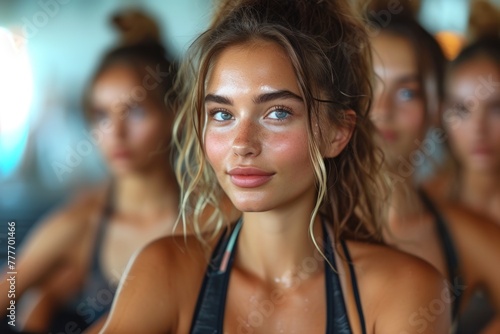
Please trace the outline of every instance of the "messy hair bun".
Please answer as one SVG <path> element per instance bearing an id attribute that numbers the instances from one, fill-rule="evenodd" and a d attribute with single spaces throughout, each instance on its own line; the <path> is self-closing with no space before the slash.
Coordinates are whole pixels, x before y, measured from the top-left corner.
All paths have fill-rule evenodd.
<path id="1" fill-rule="evenodd" d="M 97 78 L 108 69 L 115 66 L 122 66 L 133 71 L 137 78 L 138 88 L 146 93 L 145 97 L 152 98 L 157 104 L 168 107 L 165 109 L 173 109 L 175 95 L 172 91 L 175 68 L 173 58 L 170 53 L 162 44 L 160 30 L 155 20 L 144 12 L 138 9 L 129 9 L 115 13 L 109 21 L 119 34 L 119 41 L 104 56 L 97 67 L 84 99 L 85 108 L 87 112 L 87 116 L 92 117 L 88 102 L 90 89 Z M 148 82 L 147 88 L 144 82 Z"/>

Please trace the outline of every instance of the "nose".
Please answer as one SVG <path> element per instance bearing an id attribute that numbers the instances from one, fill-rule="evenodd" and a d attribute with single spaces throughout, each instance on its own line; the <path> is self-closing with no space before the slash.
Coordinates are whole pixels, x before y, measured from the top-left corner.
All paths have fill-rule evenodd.
<path id="1" fill-rule="evenodd" d="M 232 148 L 235 155 L 242 157 L 247 157 L 258 156 L 261 152 L 261 146 L 262 134 L 261 127 L 257 121 L 251 120 L 246 120 L 242 119 L 235 127 L 235 134 L 234 139 L 232 144 Z"/>
<path id="2" fill-rule="evenodd" d="M 389 121 L 394 117 L 393 109 L 393 105 L 391 99 L 389 95 L 386 91 L 379 91 L 375 92 L 371 110 L 371 118 L 374 123 L 384 123 Z"/>
<path id="3" fill-rule="evenodd" d="M 121 141 L 122 140 L 126 137 L 127 128 L 126 124 L 126 120 L 119 116 L 117 116 L 112 118 L 111 122 L 110 131 L 110 136 L 115 140 Z"/>
<path id="4" fill-rule="evenodd" d="M 469 116 L 471 120 L 469 120 L 472 133 L 476 136 L 474 137 L 482 138 L 486 136 L 488 131 L 488 118 L 484 109 L 480 108 L 482 109 L 477 108 L 476 110 L 472 110 Z"/>

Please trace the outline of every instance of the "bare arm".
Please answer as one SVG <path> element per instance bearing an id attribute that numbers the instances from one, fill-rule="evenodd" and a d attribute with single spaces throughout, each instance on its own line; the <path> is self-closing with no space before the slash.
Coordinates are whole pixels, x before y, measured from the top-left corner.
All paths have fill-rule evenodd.
<path id="1" fill-rule="evenodd" d="M 96 321 L 88 328 L 84 331 L 84 334 L 95 334 L 99 333 L 102 328 L 103 328 L 108 316 L 108 314 L 104 314 L 100 319 Z"/>
<path id="2" fill-rule="evenodd" d="M 450 293 L 443 277 L 430 265 L 418 259 L 408 259 L 403 263 L 397 264 L 390 278 L 386 280 L 386 287 L 381 291 L 385 291 L 380 299 L 380 312 L 375 325 L 375 333 L 427 334 L 449 333 L 451 322 L 451 304 Z"/>
<path id="3" fill-rule="evenodd" d="M 480 334 L 495 334 L 500 333 L 500 316 L 497 315 L 492 321 L 490 321 L 486 327 L 486 328 L 483 329 Z"/>
<path id="4" fill-rule="evenodd" d="M 82 216 L 75 207 L 56 213 L 39 224 L 30 234 L 24 242 L 16 257 L 15 294 L 11 294 L 8 298 L 10 286 L 6 268 L 2 268 L 0 282 L 0 315 L 6 314 L 5 311 L 11 300 L 16 300 L 29 288 L 37 284 L 52 273 L 54 269 L 58 266 L 67 254 L 73 249 L 80 239 L 87 225 L 80 221 Z"/>
<path id="5" fill-rule="evenodd" d="M 462 268 L 465 276 L 469 279 L 467 285 L 473 287 L 481 286 L 485 288 L 497 312 L 500 310 L 500 267 L 497 262 L 500 257 L 500 226 L 487 218 L 475 214 L 464 208 L 453 207 L 447 209 L 446 213 L 452 223 L 452 232 L 457 245 Z"/>
<path id="6" fill-rule="evenodd" d="M 176 298 L 173 295 L 172 280 L 169 276 L 169 267 L 173 267 L 173 263 L 169 259 L 169 255 L 163 238 L 145 247 L 138 255 L 133 257 L 121 281 L 108 318 L 100 333 L 159 333 L 172 332 L 177 315 L 175 302 Z"/>

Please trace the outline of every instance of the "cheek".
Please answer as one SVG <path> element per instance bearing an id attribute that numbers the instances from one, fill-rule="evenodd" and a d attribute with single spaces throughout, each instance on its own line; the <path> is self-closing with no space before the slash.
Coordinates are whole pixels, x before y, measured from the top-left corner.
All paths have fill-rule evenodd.
<path id="1" fill-rule="evenodd" d="M 208 161 L 217 174 L 218 169 L 217 166 L 222 163 L 224 158 L 230 151 L 230 141 L 227 135 L 216 131 L 207 130 L 205 137 L 204 147 L 207 158 Z"/>
<path id="2" fill-rule="evenodd" d="M 108 119 L 92 125 L 88 132 L 88 137 L 91 138 L 100 151 L 106 152 L 112 143 L 112 135 L 113 127 L 112 122 Z"/>
<path id="3" fill-rule="evenodd" d="M 282 163 L 291 166 L 295 169 L 306 170 L 312 167 L 310 159 L 308 143 L 309 140 L 307 134 L 303 132 L 296 132 L 292 134 L 276 135 L 272 140 L 268 141 L 268 151 L 274 158 L 277 163 Z"/>
<path id="4" fill-rule="evenodd" d="M 460 155 L 462 151 L 463 152 L 467 150 L 467 143 L 470 143 L 471 141 L 469 137 L 470 131 L 467 130 L 468 126 L 467 122 L 461 119 L 456 119 L 452 126 L 448 126 L 447 129 L 449 145 L 454 152 Z"/>
<path id="5" fill-rule="evenodd" d="M 498 146 L 500 146 L 500 111 L 499 113 L 492 116 L 488 122 L 490 128 L 488 132 L 491 136 L 491 142 L 497 145 Z"/>
<path id="6" fill-rule="evenodd" d="M 423 104 L 424 103 L 416 102 L 409 105 L 403 109 L 399 112 L 396 118 L 396 125 L 400 132 L 401 137 L 405 139 L 403 140 L 408 143 L 412 143 L 416 140 L 422 140 L 425 135 L 426 131 L 425 116 L 425 110 Z"/>
<path id="7" fill-rule="evenodd" d="M 497 126 L 492 135 L 492 137 L 490 141 L 493 145 L 493 147 L 496 147 L 498 152 L 500 153 L 500 128 L 500 124 L 498 124 L 499 126 Z"/>
<path id="8" fill-rule="evenodd" d="M 166 121 L 162 118 L 152 118 L 154 117 L 131 123 L 129 127 L 129 138 L 132 145 L 138 144 L 139 145 L 158 145 L 162 142 L 167 140 L 168 134 Z"/>
<path id="9" fill-rule="evenodd" d="M 400 113 L 398 118 L 401 128 L 405 131 L 413 134 L 417 134 L 425 131 L 424 126 L 425 128 L 425 111 L 421 103 L 415 103 L 407 108 Z"/>

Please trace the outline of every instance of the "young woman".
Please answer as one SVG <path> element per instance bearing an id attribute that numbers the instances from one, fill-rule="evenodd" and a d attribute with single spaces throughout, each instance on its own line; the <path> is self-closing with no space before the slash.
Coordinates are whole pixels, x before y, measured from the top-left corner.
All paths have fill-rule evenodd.
<path id="1" fill-rule="evenodd" d="M 450 321 L 448 305 L 441 301 L 441 294 L 447 291 L 442 278 L 432 266 L 416 258 L 391 249 L 380 243 L 379 159 L 372 141 L 372 126 L 368 116 L 371 73 L 368 42 L 363 26 L 345 1 L 273 0 L 244 0 L 230 3 L 210 28 L 196 40 L 186 61 L 181 97 L 183 103 L 175 124 L 183 125 L 180 137 L 174 136 L 184 152 L 177 163 L 182 192 L 182 216 L 199 224 L 198 214 L 208 203 L 215 203 L 223 190 L 242 213 L 241 220 L 225 228 L 218 217 L 211 217 L 218 233 L 182 238 L 163 238 L 146 247 L 133 262 L 119 291 L 103 333 L 141 332 L 158 333 L 447 333 Z M 350 44 L 362 47 L 355 50 L 349 49 Z"/>
<path id="2" fill-rule="evenodd" d="M 496 304 L 500 307 L 500 269 L 496 264 L 500 251 L 500 227 L 461 206 L 440 201 L 433 202 L 419 184 L 415 182 L 416 171 L 426 160 L 431 160 L 446 138 L 445 131 L 437 128 L 429 130 L 436 123 L 443 97 L 443 57 L 435 39 L 413 20 L 394 17 L 392 21 L 382 29 L 380 34 L 372 39 L 375 72 L 379 79 L 371 112 L 386 157 L 386 165 L 389 171 L 393 189 L 389 219 L 389 231 L 384 238 L 389 244 L 425 260 L 432 264 L 449 280 L 454 297 L 451 301 L 454 320 L 458 319 L 458 315 L 478 288 L 485 288 Z M 461 131 L 460 136 L 468 136 Z"/>
<path id="3" fill-rule="evenodd" d="M 165 49 L 156 42 L 149 40 L 118 47 L 110 51 L 103 59 L 91 83 L 86 100 L 86 109 L 90 124 L 90 132 L 103 156 L 111 175 L 109 183 L 78 195 L 67 204 L 39 223 L 22 246 L 17 263 L 16 298 L 37 289 L 39 297 L 23 301 L 29 305 L 29 315 L 24 330 L 32 332 L 78 332 L 95 321 L 110 308 L 116 287 L 130 257 L 135 251 L 154 239 L 171 233 L 178 214 L 179 200 L 179 189 L 170 161 L 170 144 L 172 134 L 173 114 L 171 107 L 165 105 L 165 97 L 173 83 L 172 63 L 167 59 Z M 0 283 L 0 301 L 3 318 L 10 301 L 7 299 L 9 287 L 3 276 Z M 17 303 L 17 329 L 23 313 Z"/>
<path id="4" fill-rule="evenodd" d="M 450 65 L 447 76 L 446 95 L 446 102 L 443 115 L 443 125 L 449 136 L 449 144 L 453 155 L 457 161 L 457 168 L 453 185 L 448 188 L 448 195 L 453 198 L 465 204 L 479 212 L 489 214 L 500 225 L 500 38 L 491 38 L 477 41 L 466 47 Z"/>
<path id="5" fill-rule="evenodd" d="M 442 196 L 462 204 L 473 210 L 478 214 L 487 215 L 500 225 L 500 38 L 485 38 L 477 41 L 466 47 L 450 65 L 447 73 L 446 96 L 445 106 L 442 121 L 448 136 L 448 142 L 455 161 L 455 168 L 447 177 L 443 177 L 444 192 Z M 484 296 L 478 295 L 469 309 L 470 314 L 463 322 L 463 326 L 479 326 L 493 312 L 488 307 Z M 491 334 L 500 331 L 500 316 L 496 316 L 496 331 L 491 330 Z"/>

